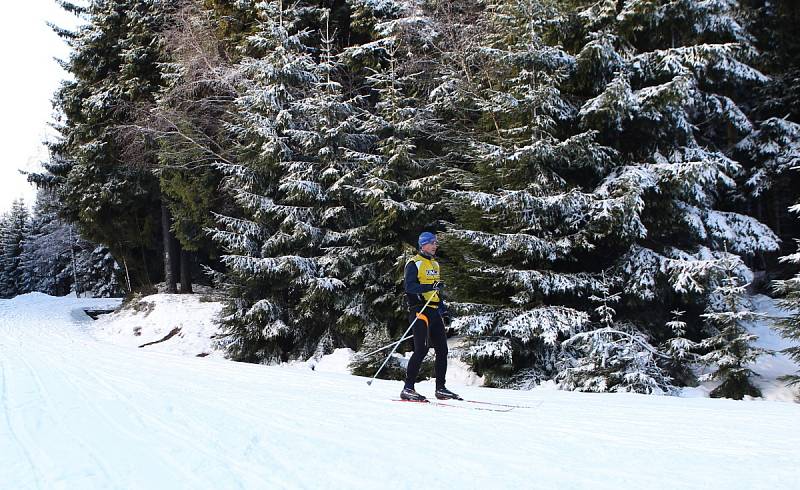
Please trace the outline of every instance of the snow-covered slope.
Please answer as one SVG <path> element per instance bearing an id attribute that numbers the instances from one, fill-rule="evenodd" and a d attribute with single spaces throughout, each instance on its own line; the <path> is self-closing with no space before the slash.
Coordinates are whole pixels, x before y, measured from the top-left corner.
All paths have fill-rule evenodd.
<path id="1" fill-rule="evenodd" d="M 88 325 L 91 334 L 100 340 L 155 351 L 202 357 L 206 356 L 223 357 L 214 347 L 214 339 L 219 329 L 214 320 L 222 309 L 222 303 L 206 300 L 204 295 L 153 294 L 133 301 L 117 312 L 99 317 L 98 321 Z"/>
<path id="2" fill-rule="evenodd" d="M 800 404 L 778 402 L 741 402 L 695 398 L 585 394 L 543 389 L 519 392 L 453 385 L 468 398 L 532 406 L 504 413 L 390 402 L 399 393 L 399 382 L 378 381 L 369 388 L 361 377 L 318 371 L 276 368 L 170 354 L 100 342 L 86 334 L 91 321 L 81 313 L 81 307 L 109 305 L 109 301 L 28 295 L 0 303 L 0 488 L 26 489 L 165 488 L 219 489 L 238 488 L 619 488 L 795 488 L 800 438 Z M 420 390 L 429 394 L 432 386 L 422 382 Z"/>
<path id="3" fill-rule="evenodd" d="M 154 351 L 199 357 L 224 358 L 224 354 L 214 342 L 220 333 L 215 320 L 223 306 L 220 302 L 208 300 L 211 292 L 204 294 L 181 295 L 171 294 L 155 294 L 132 301 L 113 313 L 99 316 L 98 321 L 83 325 L 89 334 L 101 341 Z M 343 348 L 321 358 L 287 363 L 281 367 L 297 369 L 313 369 L 320 372 L 349 374 L 348 367 L 355 353 L 350 349 Z M 483 384 L 483 378 L 475 374 L 466 364 L 457 358 L 459 339 L 449 339 L 452 358 L 448 365 L 447 382 L 461 385 L 479 386 Z M 413 352 L 406 352 L 404 356 L 408 359 Z"/>
<path id="4" fill-rule="evenodd" d="M 214 321 L 222 308 L 222 303 L 208 300 L 214 293 L 210 290 L 202 294 L 187 295 L 161 294 L 150 295 L 131 302 L 112 314 L 102 315 L 98 321 L 83 325 L 90 335 L 102 341 L 154 351 L 199 357 L 224 358 L 224 353 L 217 350 L 214 340 L 219 335 L 218 326 Z M 759 376 L 753 381 L 761 390 L 765 400 L 794 401 L 797 392 L 776 378 L 796 372 L 798 368 L 788 356 L 777 352 L 792 345 L 770 328 L 770 319 L 787 314 L 776 306 L 773 299 L 763 295 L 751 296 L 752 309 L 765 317 L 761 320 L 748 325 L 749 330 L 758 336 L 757 346 L 776 352 L 776 355 L 762 355 L 753 368 Z M 348 366 L 355 353 L 349 349 L 338 349 L 333 353 L 320 359 L 291 362 L 280 367 L 298 369 L 312 369 L 321 372 L 349 374 Z M 448 384 L 481 386 L 484 380 L 473 372 L 458 357 L 460 338 L 449 338 L 451 357 L 448 368 L 447 379 Z M 720 382 L 704 382 L 699 387 L 682 389 L 683 397 L 707 397 Z M 405 352 L 405 358 L 409 358 L 412 352 Z M 709 368 L 697 367 L 701 371 Z"/>

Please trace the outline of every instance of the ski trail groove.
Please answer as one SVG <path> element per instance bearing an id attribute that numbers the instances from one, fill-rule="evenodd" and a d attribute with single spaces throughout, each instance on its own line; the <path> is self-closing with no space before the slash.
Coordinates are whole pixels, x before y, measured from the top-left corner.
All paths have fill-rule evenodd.
<path id="1" fill-rule="evenodd" d="M 141 423 L 142 432 L 138 433 L 127 427 L 105 410 L 97 408 L 96 404 L 91 403 L 91 398 L 86 390 L 68 376 L 64 378 L 86 401 L 85 405 L 106 422 L 112 428 L 116 430 L 118 434 L 124 434 L 132 440 L 145 444 L 149 441 L 144 434 L 148 426 L 142 416 L 143 412 L 137 408 L 130 397 L 124 396 L 110 384 L 104 381 L 91 370 L 85 369 L 77 379 L 85 379 L 89 377 L 95 381 L 102 384 L 109 392 L 117 396 L 121 402 L 124 398 L 126 408 L 125 413 L 127 417 L 135 416 Z M 158 447 L 157 451 L 160 457 L 172 463 L 171 467 L 180 471 L 183 477 L 194 482 L 193 488 L 201 488 L 204 483 L 194 472 L 184 469 L 184 465 L 167 451 Z"/>
<path id="2" fill-rule="evenodd" d="M 35 483 L 37 489 L 42 489 L 42 477 L 38 470 L 30 452 L 26 446 L 15 432 L 11 419 L 10 408 L 8 401 L 8 391 L 5 370 L 5 366 L 3 362 L 3 356 L 0 354 L 0 381 L 3 387 L 2 396 L 3 405 L 2 407 L 8 429 L 13 441 L 24 455 L 31 469 L 31 474 L 33 475 Z"/>
<path id="3" fill-rule="evenodd" d="M 149 414 L 137 408 L 137 405 L 130 396 L 125 394 L 108 381 L 87 370 L 86 375 L 92 376 L 98 382 L 102 384 L 119 398 L 125 398 L 128 402 L 129 414 L 133 413 L 141 421 L 143 426 L 152 429 L 159 427 L 166 433 L 173 436 L 173 441 L 180 440 L 187 453 L 194 452 L 199 452 L 205 455 L 210 462 L 219 462 L 221 458 L 227 465 L 242 470 L 248 469 L 238 461 L 227 455 L 223 448 L 216 445 L 221 451 L 215 452 L 208 449 L 212 441 L 198 441 L 196 437 L 186 435 L 192 433 L 190 426 L 184 431 L 177 430 L 172 424 L 166 422 L 160 418 Z M 175 467 L 179 468 L 192 479 L 197 481 L 197 488 L 202 488 L 206 483 L 195 474 L 182 469 L 182 464 L 170 455 L 169 459 L 176 463 Z M 129 378 L 117 377 L 126 384 L 133 384 L 133 380 Z M 265 480 L 259 478 L 264 488 L 270 483 Z M 146 392 L 142 391 L 138 393 L 140 397 Z M 107 415 L 105 416 L 111 420 L 113 419 Z M 184 416 L 183 420 L 190 420 Z"/>
<path id="4" fill-rule="evenodd" d="M 68 344 L 90 354 L 90 358 L 101 360 L 108 356 L 101 350 L 102 344 L 94 342 L 77 342 L 74 336 L 61 331 L 54 335 L 51 330 L 46 331 L 40 330 L 40 337 L 51 342 L 41 342 L 40 351 L 47 353 L 42 358 L 62 360 L 58 366 L 51 366 L 51 369 L 57 369 L 65 382 L 70 384 L 83 399 L 83 405 L 88 408 L 118 433 L 124 434 L 135 440 L 147 440 L 127 429 L 110 414 L 93 403 L 91 398 L 85 388 L 87 379 L 106 389 L 104 395 L 113 394 L 120 403 L 125 404 L 125 410 L 116 414 L 124 413 L 124 418 L 135 417 L 145 431 L 160 427 L 163 433 L 170 434 L 172 443 L 169 448 L 148 448 L 151 453 L 154 449 L 161 457 L 172 463 L 169 467 L 194 483 L 193 488 L 206 488 L 210 487 L 197 473 L 197 469 L 187 468 L 186 463 L 177 459 L 171 452 L 178 451 L 186 456 L 195 453 L 203 454 L 208 464 L 203 469 L 214 466 L 223 470 L 227 467 L 235 468 L 245 474 L 249 469 L 228 455 L 224 448 L 215 444 L 213 440 L 197 441 L 196 426 L 185 425 L 186 429 L 181 431 L 157 417 L 146 413 L 138 407 L 141 403 L 118 389 L 111 383 L 103 379 L 113 365 L 107 362 L 103 370 L 91 369 L 97 365 L 78 362 L 64 354 L 64 350 L 53 349 L 54 344 Z M 249 479 L 257 486 L 266 488 L 270 483 L 258 475 L 248 474 Z M 121 378 L 123 386 L 134 384 L 135 377 L 130 376 Z M 145 384 L 143 389 L 137 392 L 137 396 L 151 393 L 153 389 Z M 107 465 L 93 454 L 90 456 L 101 466 L 107 469 Z M 109 474 L 108 481 L 125 481 Z M 216 446 L 220 451 L 212 451 L 208 446 Z M 180 418 L 174 416 L 171 421 L 180 422 Z M 148 396 L 156 402 L 162 394 L 158 397 Z M 214 480 L 221 483 L 218 475 Z M 73 380 L 81 380 L 80 384 Z"/>
<path id="5" fill-rule="evenodd" d="M 70 436 L 79 445 L 85 450 L 87 455 L 94 461 L 109 481 L 118 481 L 119 479 L 112 476 L 114 473 L 105 461 L 97 455 L 96 451 L 92 450 L 91 447 L 84 438 L 79 436 L 68 424 L 63 423 L 63 419 L 59 424 L 58 410 L 53 402 L 52 397 L 43 383 L 42 379 L 26 358 L 22 356 L 18 356 L 28 372 L 29 372 L 39 392 L 47 407 L 46 414 L 53 422 L 61 430 Z"/>
<path id="6" fill-rule="evenodd" d="M 163 374 L 140 362 L 150 353 L 122 350 L 113 353 L 116 363 L 102 361 L 108 354 L 107 349 L 116 347 L 95 342 L 85 345 L 91 357 L 100 360 L 104 367 L 103 371 L 95 371 L 74 363 L 65 363 L 82 372 L 76 378 L 92 378 L 116 396 L 130 401 L 130 410 L 149 428 L 173 435 L 172 441 L 188 451 L 198 452 L 205 455 L 208 461 L 219 466 L 232 468 L 254 480 L 252 484 L 261 487 L 276 484 L 270 477 L 262 477 L 260 469 L 255 472 L 253 467 L 243 463 L 232 453 L 243 449 L 217 442 L 222 428 L 238 431 L 244 426 L 264 430 L 264 417 L 259 415 L 257 410 L 231 403 L 211 393 L 207 396 L 197 388 L 196 378 L 179 386 L 159 386 Z M 274 451 L 268 446 L 255 447 L 246 462 L 253 464 L 253 457 L 261 455 L 258 468 L 274 467 L 275 460 L 281 457 L 280 451 Z M 126 358 L 142 364 L 136 375 L 121 370 L 117 365 L 127 365 Z M 173 414 L 171 407 L 184 405 L 187 398 L 192 400 L 191 410 Z M 161 411 L 158 415 L 140 410 L 137 406 L 152 406 Z M 214 419 L 192 416 L 190 412 L 218 414 Z M 136 393 L 136 400 L 116 387 L 121 386 Z M 182 363 L 188 360 L 170 355 L 168 361 Z M 187 363 L 195 368 L 200 366 L 205 368 L 205 363 L 199 364 L 193 358 Z M 199 427 L 212 431 L 207 434 L 198 434 Z M 249 442 L 246 451 L 253 448 L 253 439 Z M 272 452 L 273 459 L 262 454 Z M 164 410 L 164 402 L 168 402 L 168 409 Z"/>

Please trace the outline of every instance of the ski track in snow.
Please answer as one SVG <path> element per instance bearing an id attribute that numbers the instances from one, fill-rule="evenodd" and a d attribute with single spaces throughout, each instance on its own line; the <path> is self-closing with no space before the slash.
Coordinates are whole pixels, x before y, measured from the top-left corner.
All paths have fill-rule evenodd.
<path id="1" fill-rule="evenodd" d="M 522 392 L 470 387 L 456 387 L 465 398 L 510 404 L 531 405 L 536 408 L 497 412 L 394 403 L 402 383 L 377 380 L 371 388 L 359 377 L 178 356 L 98 342 L 87 334 L 88 319 L 79 308 L 114 305 L 114 300 L 57 298 L 32 293 L 0 304 L 0 489 L 112 489 L 413 488 L 710 488 L 794 488 L 800 440 L 800 405 L 783 402 L 718 400 L 617 394 L 581 394 L 544 389 Z M 431 383 L 419 383 L 418 391 L 432 393 Z"/>

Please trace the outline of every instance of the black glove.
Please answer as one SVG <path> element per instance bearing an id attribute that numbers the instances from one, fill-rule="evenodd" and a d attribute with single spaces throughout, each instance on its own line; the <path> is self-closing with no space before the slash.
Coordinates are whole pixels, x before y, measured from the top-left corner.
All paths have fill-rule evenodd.
<path id="1" fill-rule="evenodd" d="M 435 281 L 432 285 L 432 289 L 438 291 L 440 291 L 444 289 L 444 282 L 442 281 Z"/>
<path id="2" fill-rule="evenodd" d="M 440 306 L 439 312 L 443 323 L 445 327 L 449 327 L 449 326 L 452 321 L 452 317 L 446 304 L 442 303 Z"/>
<path id="3" fill-rule="evenodd" d="M 443 323 L 445 327 L 449 327 L 452 322 L 452 318 L 449 312 L 443 312 L 441 315 Z"/>

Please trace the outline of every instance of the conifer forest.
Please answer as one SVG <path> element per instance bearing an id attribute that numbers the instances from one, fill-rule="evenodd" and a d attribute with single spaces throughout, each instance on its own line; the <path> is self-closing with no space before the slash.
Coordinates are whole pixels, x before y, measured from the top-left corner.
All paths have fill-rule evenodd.
<path id="1" fill-rule="evenodd" d="M 453 316 L 448 333 L 463 338 L 462 359 L 491 386 L 526 389 L 551 379 L 565 390 L 670 394 L 700 381 L 693 366 L 710 365 L 706 378 L 721 381 L 712 397 L 759 396 L 748 365 L 761 353 L 742 324 L 756 314 L 748 308 L 747 294 L 771 294 L 792 314 L 774 326 L 799 345 L 788 353 L 800 363 L 800 37 L 800 4 L 786 0 L 96 0 L 79 3 L 60 0 L 61 7 L 81 20 L 76 30 L 51 25 L 71 50 L 61 63 L 69 75 L 51 99 L 58 118 L 44 171 L 27 176 L 39 188 L 36 203 L 18 202 L 0 218 L 0 298 L 31 292 L 117 296 L 152 293 L 161 282 L 168 293 L 189 293 L 199 284 L 225 295 L 219 341 L 232 360 L 270 364 L 325 355 L 342 346 L 363 354 L 398 339 L 409 324 L 401 276 L 423 230 L 437 233 L 445 297 Z M 371 375 L 384 359 L 357 355 L 350 367 L 355 374 Z M 391 364 L 384 376 L 403 377 Z"/>

